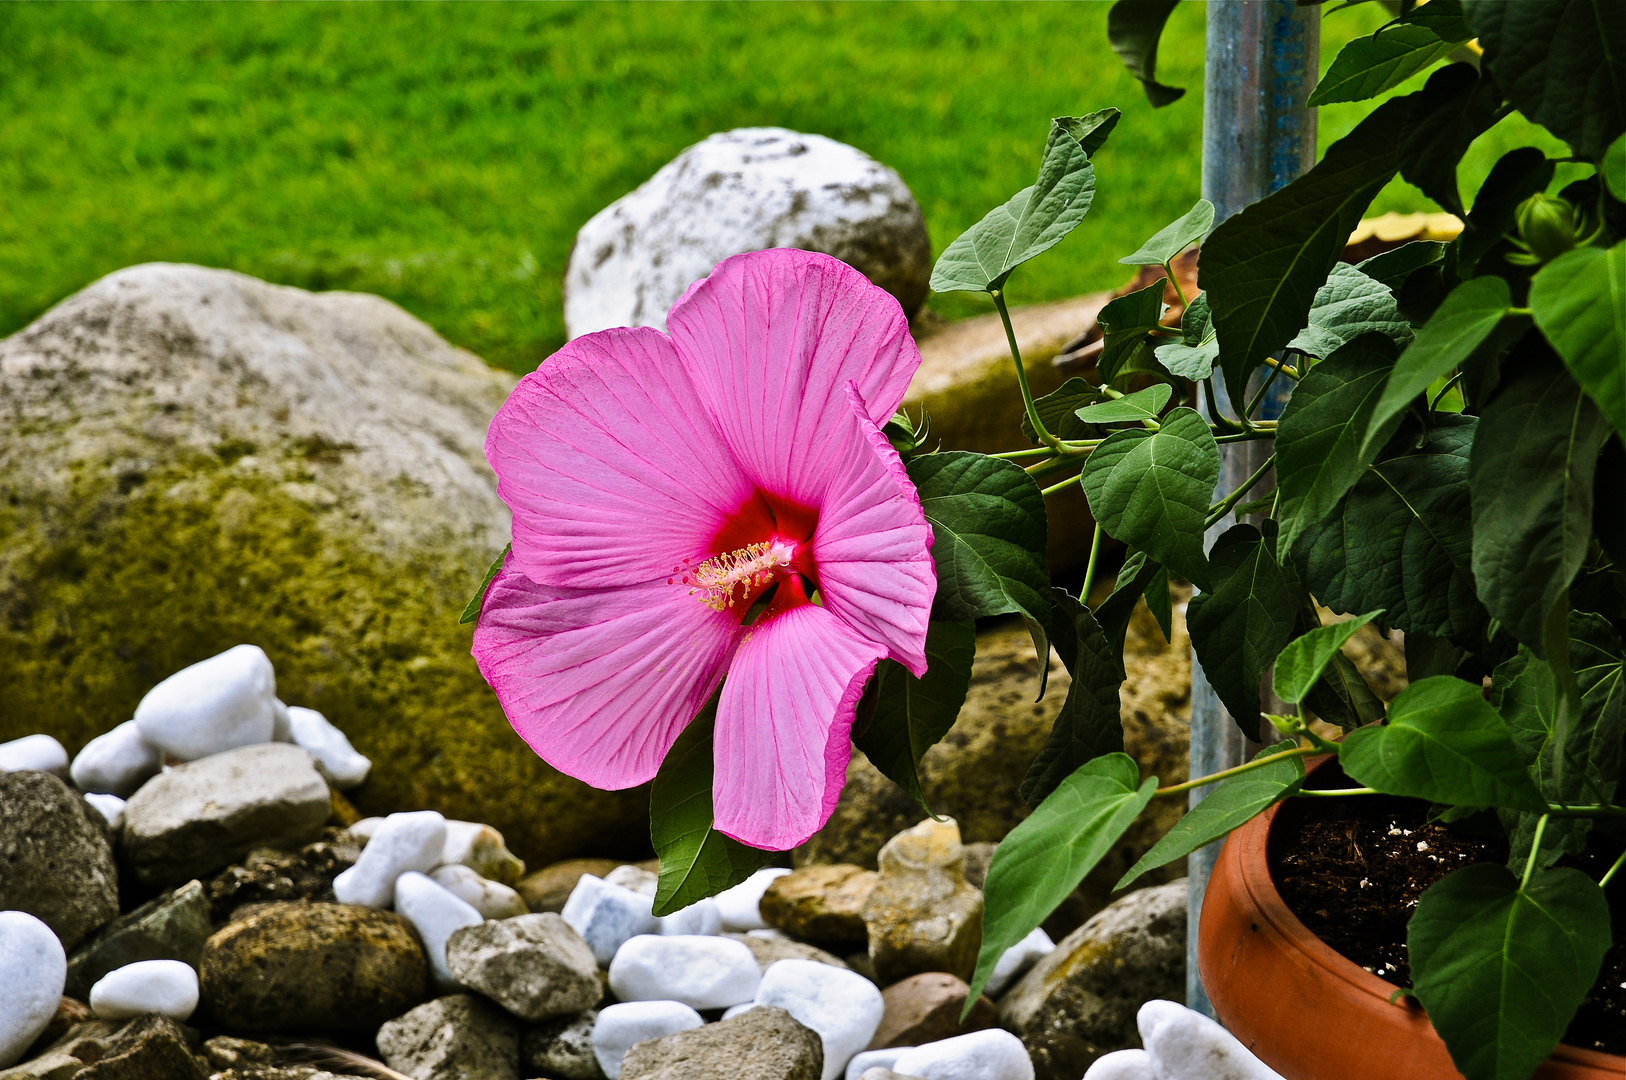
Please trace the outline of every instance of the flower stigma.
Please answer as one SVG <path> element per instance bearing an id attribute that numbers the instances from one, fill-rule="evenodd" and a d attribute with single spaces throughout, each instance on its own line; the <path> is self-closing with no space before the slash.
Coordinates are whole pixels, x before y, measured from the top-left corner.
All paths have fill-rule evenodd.
<path id="1" fill-rule="evenodd" d="M 697 565 L 688 560 L 673 570 L 681 578 L 668 578 L 669 583 L 680 583 L 690 586 L 689 593 L 714 611 L 721 612 L 734 607 L 740 600 L 750 598 L 754 592 L 772 583 L 781 572 L 793 565 L 797 552 L 796 544 L 781 540 L 755 543 L 707 559 Z"/>

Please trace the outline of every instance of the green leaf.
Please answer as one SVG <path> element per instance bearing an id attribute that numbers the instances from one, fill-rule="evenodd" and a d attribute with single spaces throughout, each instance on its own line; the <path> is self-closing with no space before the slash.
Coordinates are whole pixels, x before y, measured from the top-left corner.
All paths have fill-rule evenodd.
<path id="1" fill-rule="evenodd" d="M 1209 573 L 1202 549 L 1204 524 L 1219 469 L 1219 450 L 1206 421 L 1192 409 L 1181 407 L 1170 412 L 1156 433 L 1143 429 L 1114 432 L 1089 455 L 1083 468 L 1082 483 L 1093 515 L 1109 535 L 1141 550 L 1177 574 L 1205 588 Z"/>
<path id="2" fill-rule="evenodd" d="M 663 761 L 650 790 L 651 838 L 660 862 L 654 914 L 667 915 L 738 884 L 775 859 L 775 853 L 747 846 L 713 829 L 712 789 L 716 703 L 715 696 L 679 737 Z"/>
<path id="3" fill-rule="evenodd" d="M 1215 206 L 1206 199 L 1199 199 L 1192 209 L 1147 240 L 1136 252 L 1119 260 L 1122 265 L 1164 265 L 1203 237 L 1214 224 Z"/>
<path id="4" fill-rule="evenodd" d="M 1612 141 L 1605 153 L 1600 166 L 1600 171 L 1607 189 L 1617 201 L 1626 202 L 1626 133 Z"/>
<path id="5" fill-rule="evenodd" d="M 459 625 L 475 622 L 482 610 L 484 599 L 492 581 L 500 571 L 512 547 L 510 542 L 490 565 L 477 591 L 471 598 L 459 618 Z"/>
<path id="6" fill-rule="evenodd" d="M 1502 94 L 1493 80 L 1482 77 L 1472 64 L 1464 62 L 1447 66 L 1432 74 L 1423 90 L 1414 95 L 1415 102 L 1410 122 L 1402 137 L 1399 154 L 1400 175 L 1447 210 L 1461 217 L 1464 213 L 1456 176 L 1457 168 L 1470 143 L 1501 117 Z"/>
<path id="7" fill-rule="evenodd" d="M 946 452 L 919 456 L 906 464 L 934 534 L 932 551 L 938 583 L 933 618 L 952 621 L 1020 612 L 1041 623 L 1049 622 L 1050 608 L 1046 542 L 1047 518 L 1043 498 L 1030 475 L 1009 461 L 967 452 Z"/>
<path id="8" fill-rule="evenodd" d="M 1089 152 L 1076 132 L 1083 132 L 1097 148 L 1117 121 L 1118 111 L 1113 108 L 1081 119 L 1061 118 L 1053 122 L 1036 184 L 1018 193 L 952 242 L 935 263 L 930 288 L 937 292 L 998 290 L 1014 268 L 1055 245 L 1081 222 L 1094 198 L 1095 180 Z"/>
<path id="9" fill-rule="evenodd" d="M 1021 782 L 1018 793 L 1028 805 L 1037 807 L 1070 775 L 1085 763 L 1107 754 L 1124 751 L 1119 692 L 1124 676 L 1117 650 L 1111 647 L 1089 608 L 1063 589 L 1054 589 L 1055 614 L 1052 621 L 1052 642 L 1073 680 L 1047 740 Z"/>
<path id="10" fill-rule="evenodd" d="M 1316 295 L 1340 257 L 1348 238 L 1373 198 L 1393 177 L 1398 167 L 1398 131 L 1405 125 L 1413 105 L 1410 96 L 1388 100 L 1367 116 L 1351 133 L 1333 144 L 1316 167 L 1283 188 L 1227 219 L 1208 236 L 1199 269 L 1199 283 L 1207 293 L 1221 348 L 1220 357 L 1226 385 L 1233 400 L 1245 400 L 1247 379 L 1265 359 L 1289 343 L 1308 323 L 1308 315 Z"/>
<path id="11" fill-rule="evenodd" d="M 1469 463 L 1469 481 L 1472 492 L 1472 569 L 1481 601 L 1517 640 L 1545 658 L 1542 634 L 1545 620 L 1584 562 L 1591 531 L 1594 467 L 1610 428 L 1596 406 L 1582 393 L 1562 365 L 1544 351 L 1519 357 L 1520 362 L 1482 412 Z"/>
<path id="12" fill-rule="evenodd" d="M 1396 419 L 1436 381 L 1467 363 L 1507 314 L 1511 302 L 1507 282 L 1498 276 L 1485 276 L 1466 281 L 1451 292 L 1398 359 L 1365 426 L 1361 454 L 1370 459 L 1393 434 Z"/>
<path id="13" fill-rule="evenodd" d="M 1626 129 L 1626 6 L 1615 0 L 1465 0 L 1467 18 L 1484 51 L 1483 64 L 1519 111 L 1574 147 L 1587 160 L 1598 161 L 1609 144 Z"/>
<path id="14" fill-rule="evenodd" d="M 1158 566 L 1143 592 L 1149 611 L 1157 622 L 1166 642 L 1172 643 L 1172 601 L 1169 588 L 1168 572 L 1165 567 Z"/>
<path id="15" fill-rule="evenodd" d="M 1598 975 L 1611 941 L 1610 910 L 1602 889 L 1578 870 L 1562 869 L 1537 872 L 1525 886 L 1505 866 L 1479 862 L 1452 872 L 1424 892 L 1408 925 L 1408 948 L 1416 995 L 1466 1080 L 1528 1080 L 1551 1054 Z"/>
<path id="16" fill-rule="evenodd" d="M 1445 242 L 1417 240 L 1367 259 L 1355 265 L 1356 269 L 1389 288 L 1396 297 L 1408 278 L 1418 270 L 1437 265 L 1443 261 L 1450 246 Z"/>
<path id="17" fill-rule="evenodd" d="M 1103 347 L 1097 362 L 1097 369 L 1102 381 L 1109 384 L 1127 369 L 1133 366 L 1136 352 L 1150 352 L 1147 336 L 1148 332 L 1159 326 L 1163 308 L 1162 300 L 1166 279 L 1159 279 L 1156 283 L 1110 301 L 1100 312 L 1098 320 L 1103 332 Z"/>
<path id="18" fill-rule="evenodd" d="M 1339 263 L 1333 269 L 1326 283 L 1317 291 L 1308 318 L 1308 325 L 1287 346 L 1318 358 L 1328 357 L 1342 345 L 1365 333 L 1376 332 L 1388 337 L 1400 348 L 1412 341 L 1413 334 L 1410 324 L 1400 313 L 1395 297 L 1389 288 L 1349 264 Z"/>
<path id="19" fill-rule="evenodd" d="M 1426 27 L 1432 30 L 1444 41 L 1455 43 L 1465 43 L 1474 36 L 1466 21 L 1461 0 L 1431 0 L 1431 3 L 1415 5 L 1402 17 L 1401 22 Z"/>
<path id="20" fill-rule="evenodd" d="M 1107 424 L 1155 420 L 1172 396 L 1174 390 L 1167 384 L 1157 384 L 1116 399 L 1109 399 L 1078 410 L 1076 415 L 1079 419 L 1094 424 Z"/>
<path id="21" fill-rule="evenodd" d="M 1080 117 L 1057 117 L 1053 122 L 1066 130 L 1080 145 L 1085 153 L 1093 157 L 1105 143 L 1121 117 L 1120 111 L 1112 106 Z"/>
<path id="22" fill-rule="evenodd" d="M 925 649 L 928 666 L 924 676 L 917 679 L 899 663 L 886 658 L 877 666 L 875 712 L 866 729 L 852 740 L 878 770 L 905 790 L 929 814 L 933 813 L 920 786 L 918 767 L 923 754 L 945 736 L 958 716 L 967 694 L 976 647 L 975 624 L 972 620 L 946 621 L 934 620 L 929 623 Z"/>
<path id="23" fill-rule="evenodd" d="M 1581 247 L 1565 253 L 1539 270 L 1531 282 L 1529 302 L 1537 325 L 1569 367 L 1574 378 L 1592 398 L 1618 433 L 1626 434 L 1626 241 L 1608 249 Z"/>
<path id="24" fill-rule="evenodd" d="M 1369 461 L 1360 450 L 1368 419 L 1398 354 L 1392 340 L 1380 333 L 1367 333 L 1349 342 L 1313 368 L 1296 384 L 1278 425 L 1275 442 L 1277 479 L 1281 496 L 1279 545 L 1281 551 L 1290 553 L 1300 534 L 1325 520 L 1365 473 Z"/>
<path id="25" fill-rule="evenodd" d="M 1016 826 L 999 845 L 990 864 L 985 885 L 983 938 L 968 1000 L 976 1001 L 1002 954 L 1034 930 L 1068 896 L 1109 851 L 1150 801 L 1158 783 L 1154 776 L 1141 783 L 1137 764 L 1125 754 L 1113 753 L 1089 762 L 1067 777 L 1031 815 Z"/>
<path id="26" fill-rule="evenodd" d="M 1304 699 L 1304 704 L 1322 720 L 1336 725 L 1346 732 L 1381 719 L 1384 714 L 1384 703 L 1373 693 L 1358 669 L 1348 657 L 1340 652 L 1332 657 L 1327 669 Z"/>
<path id="27" fill-rule="evenodd" d="M 1471 211 L 1465 220 L 1465 230 L 1457 241 L 1462 268 L 1471 269 L 1515 226 L 1517 206 L 1530 196 L 1547 189 L 1553 178 L 1555 166 L 1539 148 L 1521 147 L 1501 156 L 1481 185 Z"/>
<path id="28" fill-rule="evenodd" d="M 1154 560 L 1149 560 L 1144 551 L 1130 550 L 1116 578 L 1113 591 L 1094 612 L 1095 617 L 1115 652 L 1121 656 L 1129 624 L 1136 606 L 1143 595 L 1152 589 L 1160 576 L 1166 587 L 1167 570 Z"/>
<path id="29" fill-rule="evenodd" d="M 1366 100 L 1392 88 L 1450 54 L 1457 44 L 1443 39 L 1431 28 L 1413 23 L 1401 23 L 1381 29 L 1372 36 L 1353 40 L 1340 51 L 1308 100 L 1310 106 Z"/>
<path id="30" fill-rule="evenodd" d="M 1059 438 L 1073 440 L 1100 437 L 1100 433 L 1094 425 L 1082 422 L 1076 416 L 1077 410 L 1103 399 L 1102 392 L 1081 378 L 1075 377 L 1067 380 L 1054 391 L 1035 399 L 1035 408 L 1048 431 Z M 1036 446 L 1040 441 L 1024 414 L 1021 422 L 1024 435 Z"/>
<path id="31" fill-rule="evenodd" d="M 1345 772 L 1358 783 L 1388 794 L 1419 798 L 1450 805 L 1544 810 L 1547 805 L 1531 779 L 1507 726 L 1493 707 L 1484 700 L 1479 685 L 1444 675 L 1413 683 L 1389 704 L 1387 723 L 1358 729 L 1346 736 L 1340 758 Z"/>
<path id="32" fill-rule="evenodd" d="M 1182 340 L 1155 348 L 1155 357 L 1172 374 L 1195 381 L 1200 381 L 1209 377 L 1219 356 L 1217 333 L 1213 327 L 1206 293 L 1200 293 L 1189 302 L 1182 318 Z"/>
<path id="33" fill-rule="evenodd" d="M 1455 414 L 1434 414 L 1431 427 L 1418 436 L 1396 437 L 1387 455 L 1369 469 L 1322 524 L 1304 529 L 1292 551 L 1308 590 L 1334 611 L 1348 613 L 1385 609 L 1389 626 L 1476 645 L 1489 617 L 1478 598 L 1472 569 L 1473 537 L 1469 517 L 1469 457 L 1475 438 L 1476 419 Z"/>
<path id="34" fill-rule="evenodd" d="M 1146 872 L 1184 857 L 1226 835 L 1264 810 L 1299 790 L 1305 779 L 1303 758 L 1297 756 L 1283 759 L 1246 773 L 1224 780 L 1186 813 L 1112 888 L 1121 891 Z M 1261 750 L 1255 761 L 1270 758 L 1296 748 L 1296 741 L 1287 740 Z"/>
<path id="35" fill-rule="evenodd" d="M 1281 649 L 1273 668 L 1273 686 L 1276 696 L 1289 704 L 1296 704 L 1305 699 L 1344 644 L 1362 627 L 1381 614 L 1380 610 L 1315 629 L 1294 639 Z"/>
<path id="36" fill-rule="evenodd" d="M 1259 693 L 1262 676 L 1291 637 L 1301 594 L 1296 576 L 1277 562 L 1273 543 L 1251 524 L 1233 526 L 1216 541 L 1209 555 L 1213 589 L 1192 598 L 1188 605 L 1188 628 L 1197 660 L 1213 688 L 1243 732 L 1257 736 L 1260 713 Z"/>
<path id="37" fill-rule="evenodd" d="M 1184 95 L 1185 89 L 1167 86 L 1158 82 L 1155 77 L 1157 50 L 1162 30 L 1178 0 L 1118 0 L 1108 13 L 1108 38 L 1112 47 L 1132 75 L 1142 83 L 1148 99 L 1155 109 L 1170 104 Z"/>

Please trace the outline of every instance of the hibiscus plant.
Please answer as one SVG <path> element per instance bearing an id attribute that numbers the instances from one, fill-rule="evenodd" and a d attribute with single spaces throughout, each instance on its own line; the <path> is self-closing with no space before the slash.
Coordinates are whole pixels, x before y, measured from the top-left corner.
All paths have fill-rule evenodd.
<path id="1" fill-rule="evenodd" d="M 971 1001 L 1000 958 L 1070 894 L 1154 798 L 1209 793 L 1121 879 L 1120 887 L 1217 839 L 1284 798 L 1307 798 L 1305 759 L 1337 754 L 1352 798 L 1379 793 L 1427 800 L 1442 818 L 1500 822 L 1511 860 L 1456 869 L 1424 894 L 1409 927 L 1412 988 L 1468 1080 L 1524 1080 L 1561 1038 L 1612 944 L 1606 887 L 1626 854 L 1597 879 L 1563 864 L 1584 850 L 1626 849 L 1626 804 L 1617 803 L 1626 715 L 1626 6 L 1601 0 L 1430 0 L 1341 52 L 1310 103 L 1368 100 L 1435 64 L 1422 90 L 1384 101 L 1301 177 L 1219 224 L 1203 201 L 1122 261 L 1162 269 L 1163 278 L 1108 303 L 1095 365 L 1043 397 L 1032 395 L 1006 306 L 1013 271 L 1058 244 L 1087 214 L 1117 109 L 1053 120 L 1035 183 L 996 208 L 943 251 L 931 288 L 987 293 L 1005 324 L 1030 448 L 992 455 L 936 449 L 919 418 L 897 412 L 920 358 L 896 301 L 834 258 L 786 249 L 734 256 L 688 290 L 660 329 L 616 329 L 577 338 L 524 379 L 493 422 L 486 449 L 514 518 L 514 538 L 470 606 L 476 659 L 519 734 L 553 766 L 603 788 L 651 783 L 652 840 L 661 859 L 656 914 L 672 912 L 739 882 L 818 830 L 834 809 L 854 746 L 931 812 L 916 769 L 955 721 L 969 687 L 977 619 L 1013 614 L 1026 622 L 1042 662 L 1054 647 L 1072 677 L 1051 735 L 1020 787 L 1033 813 L 1000 844 L 987 875 L 983 940 Z M 1195 585 L 1187 622 L 1201 670 L 1249 739 L 1278 739 L 1238 769 L 1161 786 L 1124 753 L 1119 698 L 1127 622 L 1143 597 L 1169 634 L 1172 579 Z M 1339 258 L 1371 199 L 1397 175 L 1465 222 L 1453 242 L 1416 241 L 1350 266 Z M 1081 592 L 1051 587 L 1046 497 L 1075 484 L 1082 487 L 1096 526 Z M 1456 169 L 1471 142 L 1515 109 L 1571 146 L 1560 160 L 1530 146 L 1505 154 L 1467 200 Z M 1409 686 L 1385 706 L 1339 649 L 1364 624 L 1403 633 Z M 1124 2 L 1110 20 L 1114 41 L 1159 105 L 1179 97 L 1150 70 L 1168 3 Z M 1222 446 L 1268 445 L 1262 468 L 1220 492 Z M 1110 595 L 1091 603 L 1107 536 L 1128 548 Z M 1184 295 L 1174 259 L 1201 240 L 1197 294 Z M 1450 62 L 1474 38 L 1484 56 Z"/>

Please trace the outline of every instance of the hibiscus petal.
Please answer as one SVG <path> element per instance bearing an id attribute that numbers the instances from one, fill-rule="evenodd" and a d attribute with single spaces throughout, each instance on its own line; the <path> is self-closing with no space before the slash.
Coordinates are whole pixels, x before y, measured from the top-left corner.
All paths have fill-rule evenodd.
<path id="1" fill-rule="evenodd" d="M 586 588 L 664 581 L 684 559 L 710 557 L 709 543 L 737 507 L 754 497 L 754 489 L 734 462 L 669 340 L 654 329 L 603 330 L 574 340 L 521 381 L 492 421 L 485 452 L 499 479 L 498 493 L 513 511 L 514 565 L 534 582 L 563 587 Z"/>
<path id="2" fill-rule="evenodd" d="M 785 851 L 807 840 L 829 818 L 839 798 L 851 749 L 849 738 L 856 704 L 882 652 L 821 607 L 803 604 L 761 620 L 741 639 L 721 695 L 715 728 L 714 825 L 721 832 L 750 846 Z"/>
<path id="3" fill-rule="evenodd" d="M 830 450 L 845 466 L 826 495 L 811 546 L 824 607 L 863 636 L 887 649 L 889 656 L 919 676 L 926 672 L 925 637 L 936 586 L 935 570 L 930 551 L 932 535 L 916 492 L 899 457 L 874 422 L 864 414 L 856 386 L 848 385 L 849 408 L 843 444 Z"/>
<path id="4" fill-rule="evenodd" d="M 828 256 L 790 249 L 779 249 L 738 255 L 720 263 L 708 278 L 692 286 L 667 317 L 670 334 L 734 454 L 765 490 L 803 505 L 814 505 L 835 464 L 823 444 L 846 421 L 846 384 L 855 382 L 872 420 L 881 425 L 894 414 L 921 359 L 898 302 L 851 267 Z"/>
<path id="5" fill-rule="evenodd" d="M 474 635 L 473 656 L 516 731 L 550 766 L 599 788 L 620 789 L 651 780 L 674 741 L 715 690 L 739 633 L 737 617 L 712 611 L 680 588 L 664 584 L 590 590 L 562 589 L 536 584 L 517 571 L 512 556 L 490 585 Z"/>

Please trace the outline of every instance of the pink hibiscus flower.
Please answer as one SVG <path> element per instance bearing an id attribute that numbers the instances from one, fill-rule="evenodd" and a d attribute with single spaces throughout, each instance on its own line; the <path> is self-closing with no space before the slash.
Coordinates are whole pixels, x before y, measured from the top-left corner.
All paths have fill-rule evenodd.
<path id="1" fill-rule="evenodd" d="M 518 733 L 550 765 L 600 788 L 623 788 L 650 780 L 679 734 L 722 683 L 715 725 L 714 816 L 716 829 L 749 845 L 782 851 L 804 841 L 830 817 L 844 781 L 855 706 L 878 660 L 890 656 L 919 676 L 935 582 L 930 532 L 913 486 L 879 427 L 895 412 L 921 359 L 896 301 L 833 257 L 774 249 L 732 257 L 687 291 L 669 313 L 669 336 L 651 328 L 612 329 L 576 339 L 523 379 L 492 422 L 485 449 L 513 518 L 513 550 L 488 591 L 474 637 L 473 655 Z"/>

